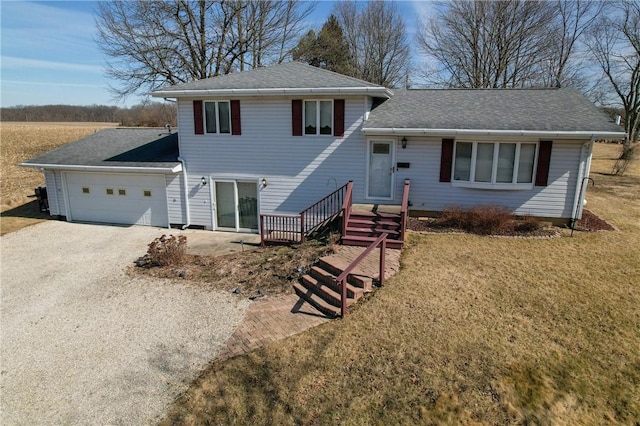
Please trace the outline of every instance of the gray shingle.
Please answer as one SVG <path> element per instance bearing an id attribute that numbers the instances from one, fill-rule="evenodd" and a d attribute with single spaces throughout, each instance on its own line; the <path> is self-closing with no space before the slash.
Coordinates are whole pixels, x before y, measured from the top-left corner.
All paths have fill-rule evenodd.
<path id="1" fill-rule="evenodd" d="M 377 88 L 381 86 L 298 62 L 289 62 L 262 68 L 258 68 L 243 72 L 234 73 L 167 87 L 158 90 L 163 92 L 189 90 L 217 90 L 240 89 L 262 89 L 295 88 L 303 89 L 310 88 L 325 88 L 368 87 Z"/>
<path id="2" fill-rule="evenodd" d="M 23 164 L 40 164 L 86 166 L 172 168 L 181 164 L 177 161 L 178 153 L 178 135 L 176 130 L 170 135 L 163 129 L 114 128 L 102 130 L 79 140 L 65 145 L 27 161 Z"/>
<path id="3" fill-rule="evenodd" d="M 623 132 L 622 128 L 609 120 L 609 118 L 578 91 L 568 88 L 556 89 L 470 89 L 396 90 L 392 98 L 383 103 L 371 112 L 363 128 L 460 129 L 550 131 L 580 131 Z"/>

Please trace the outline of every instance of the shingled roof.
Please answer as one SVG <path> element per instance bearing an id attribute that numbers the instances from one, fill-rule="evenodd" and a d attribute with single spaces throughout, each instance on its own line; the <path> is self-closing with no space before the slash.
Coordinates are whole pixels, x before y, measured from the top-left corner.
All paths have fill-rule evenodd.
<path id="1" fill-rule="evenodd" d="M 400 132 L 404 129 L 435 129 L 523 131 L 574 132 L 614 133 L 624 134 L 623 129 L 614 123 L 600 110 L 577 90 L 568 88 L 550 89 L 500 89 L 402 90 L 394 91 L 394 96 L 380 105 L 371 112 L 363 127 L 366 132 L 371 132 L 375 129 L 395 129 Z"/>
<path id="2" fill-rule="evenodd" d="M 257 93 L 262 94 L 281 94 L 308 91 L 335 93 L 373 93 L 379 95 L 390 94 L 389 90 L 384 87 L 351 77 L 298 62 L 290 62 L 279 64 L 195 81 L 171 86 L 153 91 L 152 95 L 158 97 L 169 97 L 208 94 L 232 94 L 241 95 L 245 93 L 249 95 Z"/>
<path id="3" fill-rule="evenodd" d="M 165 129 L 152 128 L 115 128 L 102 130 L 74 142 L 70 143 L 22 163 L 23 166 L 54 168 L 90 168 L 103 169 L 107 168 L 120 169 L 138 168 L 147 169 L 156 169 L 166 171 L 179 171 L 182 165 L 177 159 L 178 155 L 178 135 L 175 131 L 169 135 Z"/>

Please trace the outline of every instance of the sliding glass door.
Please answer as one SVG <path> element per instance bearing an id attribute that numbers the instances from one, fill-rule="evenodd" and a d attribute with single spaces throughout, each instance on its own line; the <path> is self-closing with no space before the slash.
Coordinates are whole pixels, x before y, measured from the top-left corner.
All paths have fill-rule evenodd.
<path id="1" fill-rule="evenodd" d="M 258 230 L 258 210 L 257 183 L 254 181 L 214 181 L 215 201 L 214 205 L 216 222 L 215 229 L 241 232 L 239 231 L 249 232 Z"/>

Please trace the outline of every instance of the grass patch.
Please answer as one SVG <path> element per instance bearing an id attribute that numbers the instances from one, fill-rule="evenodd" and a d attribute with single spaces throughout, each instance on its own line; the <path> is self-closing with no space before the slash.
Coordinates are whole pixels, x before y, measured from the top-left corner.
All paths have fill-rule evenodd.
<path id="1" fill-rule="evenodd" d="M 640 416 L 640 285 L 640 185 L 628 186 L 620 195 L 610 188 L 624 184 L 624 179 L 640 180 L 640 169 L 631 167 L 624 178 L 605 175 L 612 167 L 615 146 L 597 144 L 593 168 L 596 185 L 588 190 L 589 209 L 616 226 L 621 232 L 596 233 L 576 232 L 573 238 L 537 239 L 497 239 L 465 234 L 411 235 L 403 254 L 401 272 L 342 320 L 335 321 L 254 352 L 222 363 L 213 362 L 175 403 L 161 424 L 506 424 L 633 424 Z"/>
<path id="2" fill-rule="evenodd" d="M 19 164 L 29 159 L 107 127 L 114 127 L 116 124 L 104 123 L 13 123 L 1 122 L 0 127 L 0 134 L 2 142 L 2 154 L 0 164 L 0 191 L 1 201 L 0 210 L 2 218 L 0 225 L 2 235 L 42 221 L 49 217 L 47 214 L 41 214 L 29 196 L 34 194 L 34 187 L 45 185 L 43 173 L 35 169 L 20 167 Z"/>

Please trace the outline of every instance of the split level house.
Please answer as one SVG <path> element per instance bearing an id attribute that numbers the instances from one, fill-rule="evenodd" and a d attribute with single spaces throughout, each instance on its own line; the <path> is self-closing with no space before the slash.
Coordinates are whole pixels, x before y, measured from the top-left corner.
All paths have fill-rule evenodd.
<path id="1" fill-rule="evenodd" d="M 212 230 L 259 232 L 261 215 L 294 216 L 352 180 L 348 194 L 353 204 L 399 206 L 410 182 L 407 204 L 410 215 L 429 215 L 452 206 L 500 205 L 519 215 L 532 215 L 556 221 L 568 221 L 581 215 L 594 140 L 624 138 L 624 132 L 579 92 L 569 88 L 493 90 L 403 90 L 391 89 L 300 63 L 292 62 L 161 88 L 151 95 L 177 102 L 178 130 L 116 128 L 104 130 L 25 162 L 24 166 L 39 168 L 45 175 L 51 215 L 64 216 L 66 220 L 161 226 L 197 226 Z"/>

